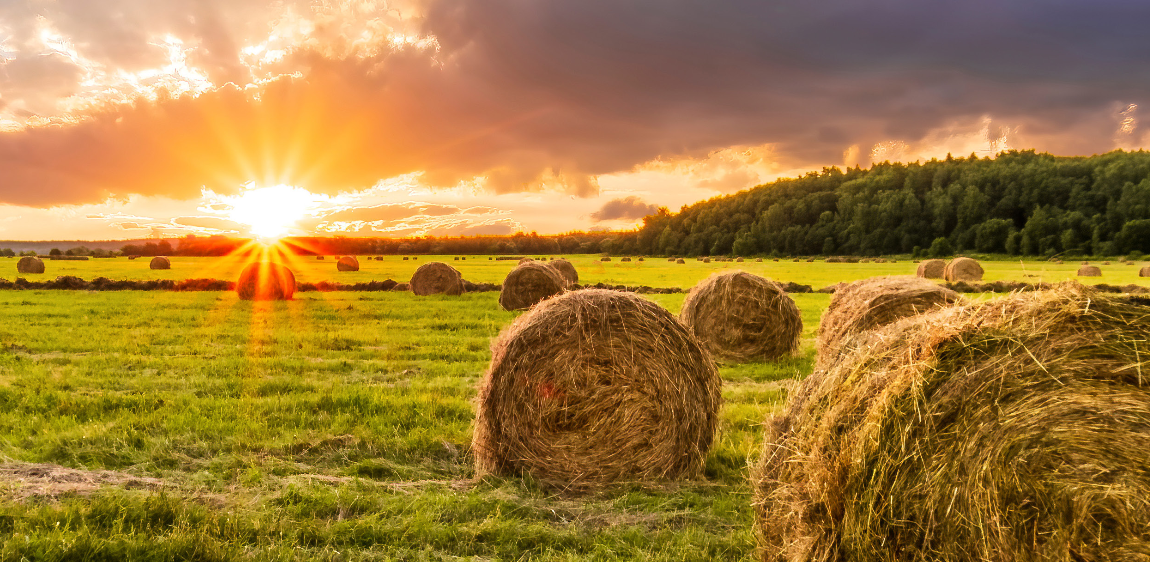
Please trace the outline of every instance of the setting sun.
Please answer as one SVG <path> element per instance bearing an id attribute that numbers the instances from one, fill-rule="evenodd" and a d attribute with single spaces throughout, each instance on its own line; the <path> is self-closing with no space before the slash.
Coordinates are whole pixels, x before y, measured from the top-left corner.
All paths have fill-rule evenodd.
<path id="1" fill-rule="evenodd" d="M 252 234 L 263 239 L 274 239 L 290 234 L 297 224 L 315 205 L 317 196 L 302 188 L 286 185 L 280 185 L 268 187 L 258 187 L 249 186 L 239 195 L 225 200 L 232 208 L 226 213 L 230 219 L 250 226 Z"/>

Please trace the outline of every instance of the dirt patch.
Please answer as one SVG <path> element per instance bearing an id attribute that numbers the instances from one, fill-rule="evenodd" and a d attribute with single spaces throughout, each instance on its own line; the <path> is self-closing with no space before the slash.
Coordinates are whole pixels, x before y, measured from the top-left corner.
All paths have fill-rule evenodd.
<path id="1" fill-rule="evenodd" d="M 6 462 L 0 464 L 0 494 L 8 495 L 19 501 L 23 501 L 36 498 L 55 498 L 65 494 L 88 495 L 106 487 L 117 487 L 125 489 L 156 489 L 164 486 L 163 482 L 157 478 L 143 477 L 115 471 L 74 469 L 52 464 Z"/>

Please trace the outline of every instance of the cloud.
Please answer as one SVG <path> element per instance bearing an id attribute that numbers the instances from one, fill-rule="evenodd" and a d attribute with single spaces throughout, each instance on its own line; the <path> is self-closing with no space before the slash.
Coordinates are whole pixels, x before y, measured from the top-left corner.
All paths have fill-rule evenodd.
<path id="1" fill-rule="evenodd" d="M 1150 6 L 1121 0 L 1082 2 L 1035 0 L 926 3 L 912 0 L 796 2 L 655 0 L 559 2 L 536 0 L 429 0 L 396 4 L 357 2 L 312 11 L 310 3 L 111 0 L 107 3 L 17 0 L 0 7 L 13 53 L 3 91 L 9 111 L 64 107 L 54 122 L 0 134 L 0 203 L 41 206 L 95 202 L 134 194 L 194 198 L 206 187 L 223 194 L 250 180 L 264 186 L 285 183 L 328 194 L 364 189 L 386 178 L 421 172 L 427 184 L 448 187 L 482 178 L 485 189 L 497 193 L 554 190 L 585 197 L 599 194 L 599 176 L 631 170 L 647 162 L 703 159 L 731 147 L 771 147 L 770 166 L 718 165 L 697 179 L 697 186 L 723 191 L 741 189 L 770 171 L 839 164 L 848 158 L 863 165 L 880 156 L 910 158 L 946 150 L 991 150 L 1007 130 L 1010 145 L 1078 155 L 1135 145 L 1144 137 L 1139 129 L 1115 138 L 1127 104 L 1142 104 L 1150 88 L 1150 36 L 1142 31 Z M 75 105 L 85 80 L 124 96 L 136 91 L 132 82 L 112 82 L 116 70 L 165 72 L 155 87 L 144 85 L 133 104 Z M 59 34 L 64 46 L 41 45 L 43 28 Z M 979 130 L 986 117 L 989 136 L 949 135 L 950 130 Z M 165 96 L 160 87 L 189 89 L 187 95 Z M 163 32 L 178 38 L 179 45 L 162 43 Z M 47 54 L 42 69 L 32 59 Z"/>
<path id="2" fill-rule="evenodd" d="M 187 216 L 174 218 L 171 224 L 182 227 L 189 227 L 227 232 L 245 233 L 250 231 L 251 227 L 247 225 L 231 220 L 217 217 L 193 216 Z"/>
<path id="3" fill-rule="evenodd" d="M 440 216 L 460 213 L 460 208 L 455 206 L 413 203 L 405 203 L 401 204 L 387 204 L 364 207 L 354 207 L 323 215 L 322 221 L 361 222 L 393 221 L 419 215 L 434 216 Z"/>
<path id="4" fill-rule="evenodd" d="M 599 222 L 611 220 L 637 220 L 654 213 L 659 209 L 656 205 L 646 204 L 638 196 L 630 196 L 625 198 L 612 200 L 603 205 L 601 209 L 591 214 L 591 218 Z"/>

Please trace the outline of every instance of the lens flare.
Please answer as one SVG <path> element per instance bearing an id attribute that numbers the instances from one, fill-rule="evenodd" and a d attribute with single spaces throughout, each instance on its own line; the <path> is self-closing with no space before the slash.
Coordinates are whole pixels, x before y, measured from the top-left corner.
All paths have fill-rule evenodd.
<path id="1" fill-rule="evenodd" d="M 279 185 L 268 187 L 257 187 L 250 185 L 239 195 L 224 200 L 231 208 L 226 212 L 230 219 L 250 226 L 252 234 L 263 240 L 274 240 L 292 233 L 298 222 L 313 210 L 320 197 L 302 188 L 288 185 Z"/>

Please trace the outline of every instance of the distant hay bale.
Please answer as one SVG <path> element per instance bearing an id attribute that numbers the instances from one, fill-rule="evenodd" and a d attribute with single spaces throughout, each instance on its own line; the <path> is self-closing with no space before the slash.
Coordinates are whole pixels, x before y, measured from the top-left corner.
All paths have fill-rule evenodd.
<path id="1" fill-rule="evenodd" d="M 756 263 L 758 263 L 763 262 L 763 258 L 756 258 Z M 774 261 L 778 261 L 777 259 Z"/>
<path id="2" fill-rule="evenodd" d="M 531 262 L 536 261 L 532 258 L 528 257 L 523 257 L 518 260 L 518 264 L 530 263 Z"/>
<path id="3" fill-rule="evenodd" d="M 492 344 L 492 361 L 480 387 L 473 445 L 478 474 L 531 475 L 539 482 L 564 489 L 592 488 L 615 482 L 690 478 L 699 476 L 716 430 L 722 380 L 703 346 L 668 311 L 635 294 L 609 290 L 591 289 L 565 293 L 545 301 L 514 321 Z"/>
<path id="4" fill-rule="evenodd" d="M 974 259 L 963 257 L 959 257 L 954 259 L 946 265 L 943 276 L 948 282 L 971 281 L 981 281 L 983 277 L 984 271 L 980 264 Z"/>
<path id="5" fill-rule="evenodd" d="M 377 261 L 382 261 L 384 260 L 383 256 L 377 256 L 373 258 Z"/>
<path id="6" fill-rule="evenodd" d="M 711 260 L 708 256 L 707 258 L 703 258 L 703 263 L 711 263 Z"/>
<path id="7" fill-rule="evenodd" d="M 637 261 L 641 262 L 645 261 L 645 258 L 643 257 L 639 257 L 638 256 Z"/>
<path id="8" fill-rule="evenodd" d="M 271 262 L 256 262 L 248 265 L 242 270 L 235 287 L 238 297 L 242 300 L 291 300 L 296 290 L 296 281 L 294 275 L 290 269 L 280 264 Z"/>
<path id="9" fill-rule="evenodd" d="M 1085 266 L 1090 265 L 1089 262 L 1090 261 L 1082 261 L 1080 264 L 1080 265 Z"/>
<path id="10" fill-rule="evenodd" d="M 337 262 L 337 270 L 350 272 L 359 271 L 360 267 L 359 260 L 354 256 L 341 256 Z"/>
<path id="11" fill-rule="evenodd" d="M 610 262 L 612 258 L 608 257 L 602 257 L 600 261 L 603 262 Z"/>
<path id="12" fill-rule="evenodd" d="M 680 319 L 704 344 L 712 354 L 730 361 L 772 360 L 793 354 L 797 351 L 802 330 L 801 314 L 793 299 L 785 293 L 781 284 L 742 271 L 712 275 L 693 287 L 683 303 Z"/>
<path id="13" fill-rule="evenodd" d="M 675 262 L 677 258 L 673 257 L 668 257 L 667 260 L 669 262 Z"/>
<path id="14" fill-rule="evenodd" d="M 561 259 L 556 259 L 548 263 L 548 266 L 552 268 L 558 272 L 568 285 L 572 285 L 578 283 L 579 277 L 576 269 L 570 261 L 560 258 Z"/>
<path id="15" fill-rule="evenodd" d="M 563 292 L 568 283 L 560 273 L 548 264 L 536 262 L 527 262 L 519 265 L 508 274 L 502 284 L 499 299 L 500 306 L 505 310 L 523 310 L 528 309 L 545 299 Z"/>
<path id="16" fill-rule="evenodd" d="M 946 261 L 939 259 L 925 260 L 919 263 L 917 268 L 916 275 L 921 278 L 934 279 L 942 279 L 947 265 Z"/>
<path id="17" fill-rule="evenodd" d="M 619 261 L 624 262 L 630 262 L 632 261 L 630 257 L 624 257 Z"/>
<path id="18" fill-rule="evenodd" d="M 1079 268 L 1077 272 L 1077 276 L 1082 277 L 1098 277 L 1102 275 L 1102 271 L 1099 267 L 1086 265 Z"/>
<path id="19" fill-rule="evenodd" d="M 320 255 L 319 255 L 315 257 L 317 258 L 315 259 L 320 260 L 324 260 L 325 258 L 324 256 Z"/>
<path id="20" fill-rule="evenodd" d="M 43 261 L 36 257 L 30 256 L 25 256 L 20 259 L 17 264 L 17 269 L 18 273 L 40 274 L 44 273 L 45 267 Z"/>
<path id="21" fill-rule="evenodd" d="M 1139 277 L 1150 277 L 1150 266 L 1143 266 L 1139 271 Z"/>
<path id="22" fill-rule="evenodd" d="M 677 259 L 676 260 L 676 264 L 684 264 L 686 263 L 684 259 L 683 258 L 679 258 Z"/>
<path id="23" fill-rule="evenodd" d="M 867 335 L 868 342 L 811 375 L 793 390 L 783 411 L 768 421 L 763 451 L 752 470 L 756 533 L 763 561 L 1093 561 L 1146 560 L 1150 547 L 1150 496 L 1150 386 L 1145 381 L 1146 346 L 1150 309 L 1135 298 L 1110 296 L 1069 283 L 1048 291 L 1023 293 L 987 302 L 951 307 L 900 321 Z"/>
<path id="24" fill-rule="evenodd" d="M 406 283 L 398 283 L 390 290 L 397 292 L 406 292 L 410 290 L 410 284 Z"/>
<path id="25" fill-rule="evenodd" d="M 1110 265 L 1112 264 L 1108 261 L 1104 261 L 1102 265 Z"/>
<path id="26" fill-rule="evenodd" d="M 169 258 L 161 256 L 153 257 L 149 264 L 150 269 L 155 270 L 166 270 L 171 269 L 171 263 Z"/>
<path id="27" fill-rule="evenodd" d="M 742 257 L 738 257 L 735 261 L 740 263 L 744 262 L 744 258 Z"/>
<path id="28" fill-rule="evenodd" d="M 408 261 L 410 258 L 407 256 L 402 257 L 403 261 Z"/>
<path id="29" fill-rule="evenodd" d="M 424 296 L 436 294 L 459 295 L 463 294 L 463 286 L 462 277 L 459 271 L 445 263 L 439 262 L 429 262 L 420 266 L 412 276 L 410 286 L 413 293 L 417 295 Z"/>
<path id="30" fill-rule="evenodd" d="M 834 357 L 839 351 L 840 344 L 848 337 L 886 325 L 900 319 L 964 301 L 962 297 L 954 291 L 922 278 L 905 276 L 907 277 L 876 277 L 844 285 L 836 289 L 818 327 L 816 338 L 816 352 L 819 363 Z"/>

